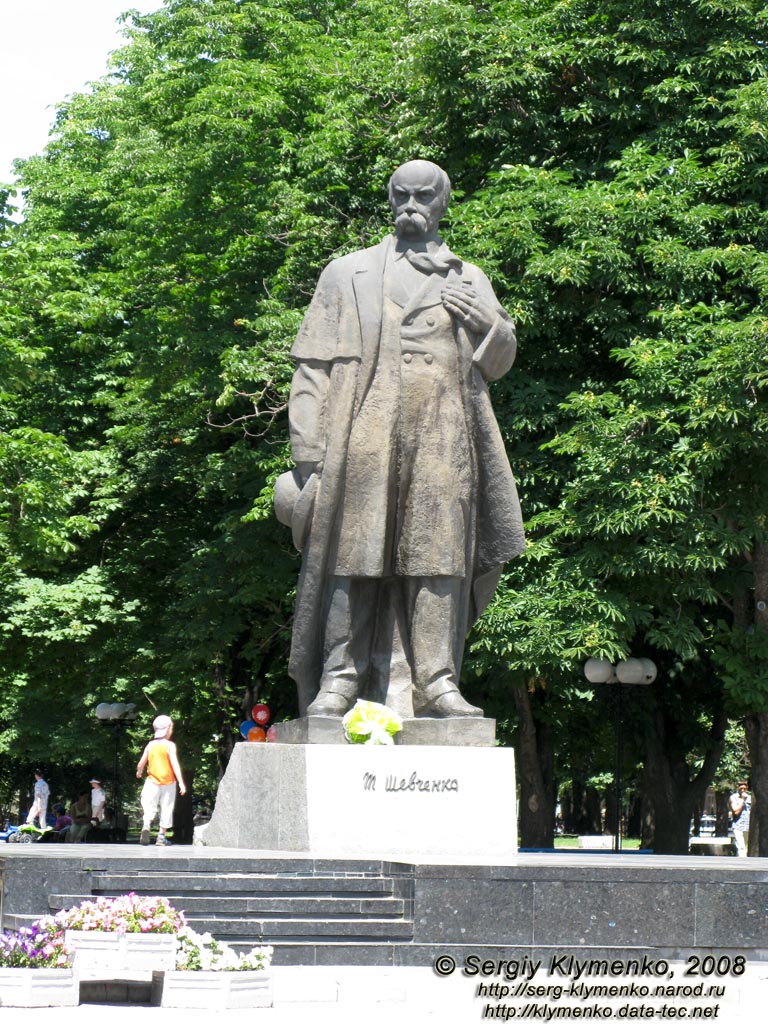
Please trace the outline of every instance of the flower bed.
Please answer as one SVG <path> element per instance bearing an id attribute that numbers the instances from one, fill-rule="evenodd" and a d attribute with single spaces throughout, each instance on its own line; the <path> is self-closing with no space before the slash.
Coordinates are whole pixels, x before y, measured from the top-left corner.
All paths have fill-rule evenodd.
<path id="1" fill-rule="evenodd" d="M 178 934 L 176 970 L 153 974 L 152 1003 L 163 1007 L 178 1008 L 235 1009 L 257 1007 L 269 1007 L 273 1004 L 272 976 L 269 970 L 273 950 L 270 946 L 255 947 L 247 954 L 239 954 L 226 943 L 217 941 L 208 933 L 200 935 L 188 928 L 182 928 Z"/>
<path id="2" fill-rule="evenodd" d="M 63 933 L 51 934 L 47 928 L 41 926 L 41 921 L 35 921 L 31 927 L 21 929 L 17 932 L 6 931 L 0 934 L 0 968 L 64 969 L 71 967 L 71 952 L 66 946 Z"/>
<path id="3" fill-rule="evenodd" d="M 171 906 L 167 899 L 159 897 L 143 897 L 130 893 L 124 896 L 84 901 L 51 917 L 44 918 L 39 922 L 52 936 L 64 933 L 66 945 L 75 952 L 77 970 L 112 970 L 116 972 L 171 969 L 175 964 L 177 935 L 186 925 L 184 915 Z"/>
<path id="4" fill-rule="evenodd" d="M 183 927 L 177 934 L 177 949 L 176 970 L 186 972 L 210 971 L 219 972 L 237 972 L 265 970 L 270 966 L 273 950 L 270 946 L 255 947 L 247 954 L 239 954 L 226 943 L 214 939 L 210 933 L 198 934 L 188 927 Z"/>
<path id="5" fill-rule="evenodd" d="M 200 935 L 188 927 L 184 916 L 161 897 L 140 897 L 132 893 L 117 898 L 100 898 L 37 920 L 30 928 L 0 936 L 0 1006 L 76 1006 L 79 1000 L 79 974 L 91 970 L 117 977 L 128 971 L 152 971 L 153 997 L 160 1005 L 182 1007 L 236 1007 L 272 1005 L 271 946 L 256 947 L 247 954 L 238 954 L 226 943 L 216 941 L 210 934 Z"/>
<path id="6" fill-rule="evenodd" d="M 144 897 L 131 893 L 118 897 L 105 897 L 84 901 L 74 907 L 60 911 L 54 916 L 40 919 L 39 923 L 53 933 L 64 931 L 157 934 L 176 934 L 187 925 L 184 915 L 171 906 L 168 900 L 162 897 Z"/>
<path id="7" fill-rule="evenodd" d="M 66 947 L 63 935 L 52 936 L 35 922 L 32 927 L 0 934 L 0 1006 L 14 1007 L 75 1006 L 79 1001 L 78 982 L 72 967 L 71 951 Z"/>

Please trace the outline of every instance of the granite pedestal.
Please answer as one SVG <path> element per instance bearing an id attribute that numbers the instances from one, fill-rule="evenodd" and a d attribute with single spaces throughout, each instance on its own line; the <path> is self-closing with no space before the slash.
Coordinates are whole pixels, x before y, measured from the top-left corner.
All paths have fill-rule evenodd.
<path id="1" fill-rule="evenodd" d="M 402 730 L 394 735 L 395 746 L 415 746 L 495 747 L 495 719 L 483 718 L 420 718 L 404 719 Z M 342 719 L 319 715 L 305 717 L 285 722 L 277 723 L 274 728 L 277 742 L 295 744 L 317 743 L 324 744 L 347 745 Z"/>
<path id="2" fill-rule="evenodd" d="M 238 744 L 221 783 L 212 819 L 201 834 L 204 845 L 213 847 L 263 849 L 349 856 L 414 854 L 459 857 L 510 857 L 517 849 L 514 757 L 512 749 L 489 747 L 336 745 L 332 743 Z"/>

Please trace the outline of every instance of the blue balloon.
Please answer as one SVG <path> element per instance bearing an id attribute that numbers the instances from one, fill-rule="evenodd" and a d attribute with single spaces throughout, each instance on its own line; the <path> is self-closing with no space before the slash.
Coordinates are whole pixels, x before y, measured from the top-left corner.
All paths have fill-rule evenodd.
<path id="1" fill-rule="evenodd" d="M 249 720 L 242 723 L 239 728 L 241 734 L 244 739 L 247 739 L 249 732 L 255 727 L 255 723 Z"/>

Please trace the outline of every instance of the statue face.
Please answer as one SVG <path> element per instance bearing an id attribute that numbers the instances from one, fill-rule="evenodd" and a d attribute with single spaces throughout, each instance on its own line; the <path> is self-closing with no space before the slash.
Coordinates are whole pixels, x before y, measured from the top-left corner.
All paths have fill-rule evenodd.
<path id="1" fill-rule="evenodd" d="M 396 171 L 392 179 L 391 190 L 391 205 L 393 213 L 395 230 L 398 237 L 413 241 L 424 241 L 436 237 L 439 221 L 445 211 L 445 204 L 439 180 L 430 165 L 422 161 L 414 161 L 404 165 Z"/>

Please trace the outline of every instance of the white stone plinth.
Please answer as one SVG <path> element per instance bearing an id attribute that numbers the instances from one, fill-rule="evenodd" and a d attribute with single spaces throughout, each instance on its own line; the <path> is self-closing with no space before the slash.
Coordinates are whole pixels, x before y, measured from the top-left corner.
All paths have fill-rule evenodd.
<path id="1" fill-rule="evenodd" d="M 438 855 L 507 857 L 517 852 L 514 756 L 510 748 L 423 746 L 397 747 L 319 744 L 244 744 L 237 744 L 218 792 L 213 816 L 202 837 L 207 846 L 293 851 L 327 855 Z"/>
<path id="2" fill-rule="evenodd" d="M 252 971 L 169 971 L 153 974 L 152 1003 L 167 1008 L 205 1009 L 215 1011 L 230 1009 L 250 1009 L 256 1007 L 271 1007 L 273 1003 L 272 974 L 268 969 Z"/>
<path id="3" fill-rule="evenodd" d="M 146 971 L 172 969 L 175 965 L 177 943 L 175 934 L 155 933 L 129 933 L 67 930 L 65 934 L 65 945 L 74 952 L 74 963 L 77 971 L 108 970 L 121 971 Z"/>
<path id="4" fill-rule="evenodd" d="M 73 970 L 69 968 L 0 968 L 0 1007 L 26 1007 L 77 1006 L 79 1002 L 79 982 Z"/>

